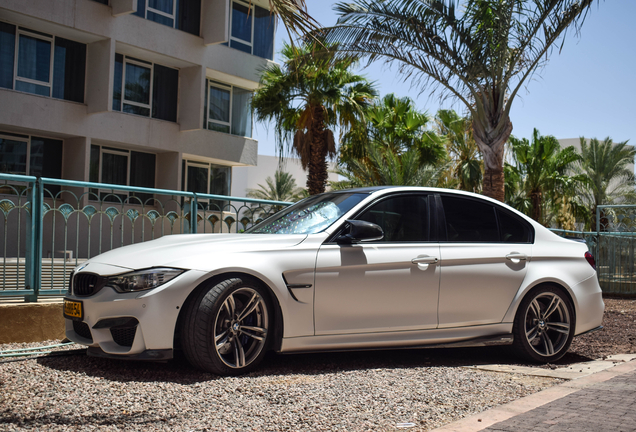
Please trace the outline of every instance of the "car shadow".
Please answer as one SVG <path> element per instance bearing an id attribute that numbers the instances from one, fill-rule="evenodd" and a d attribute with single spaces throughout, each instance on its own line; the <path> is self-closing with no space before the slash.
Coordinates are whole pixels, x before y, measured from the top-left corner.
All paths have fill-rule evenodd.
<path id="1" fill-rule="evenodd" d="M 549 369 L 566 367 L 572 364 L 594 360 L 574 353 L 568 353 L 561 359 L 553 364 L 543 364 L 529 363 L 521 360 L 510 352 L 509 347 L 477 347 L 473 348 L 440 348 L 408 349 L 323 353 L 294 354 L 286 355 L 269 354 L 261 365 L 259 371 L 263 374 L 275 374 L 296 373 L 309 374 L 353 370 L 385 368 L 444 367 L 459 367 L 494 364 L 539 367 Z"/>
<path id="2" fill-rule="evenodd" d="M 245 376 L 251 377 L 299 374 L 310 375 L 357 370 L 429 367 L 456 367 L 495 364 L 526 366 L 550 368 L 565 367 L 575 363 L 594 360 L 574 353 L 569 353 L 553 365 L 538 365 L 521 361 L 509 352 L 507 347 L 474 348 L 404 349 L 345 352 L 293 354 L 282 354 L 268 353 L 258 368 Z M 178 352 L 175 359 L 165 362 L 130 361 L 90 357 L 83 353 L 69 356 L 47 356 L 38 358 L 37 362 L 46 367 L 62 371 L 72 372 L 119 382 L 167 382 L 187 385 L 224 378 L 210 373 L 203 372 L 191 366 L 182 354 Z"/>
<path id="3" fill-rule="evenodd" d="M 211 373 L 203 372 L 191 366 L 181 354 L 172 360 L 159 362 L 122 360 L 93 357 L 87 356 L 85 350 L 81 350 L 84 352 L 66 356 L 60 355 L 38 357 L 37 362 L 42 366 L 60 371 L 84 374 L 91 377 L 96 377 L 116 382 L 161 382 L 188 385 L 222 378 Z"/>

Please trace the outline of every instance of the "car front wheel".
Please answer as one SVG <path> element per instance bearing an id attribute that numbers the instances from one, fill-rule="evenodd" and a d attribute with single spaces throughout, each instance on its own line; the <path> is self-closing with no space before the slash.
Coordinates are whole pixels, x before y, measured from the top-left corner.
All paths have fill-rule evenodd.
<path id="1" fill-rule="evenodd" d="M 189 362 L 196 367 L 220 375 L 236 375 L 248 372 L 257 366 L 265 354 L 270 338 L 270 325 L 272 314 L 268 295 L 260 284 L 248 278 L 235 277 L 224 280 L 203 291 L 188 304 L 182 330 L 183 349 Z"/>
<path id="2" fill-rule="evenodd" d="M 522 301 L 516 315 L 514 325 L 514 341 L 513 348 L 517 355 L 529 361 L 545 363 L 555 362 L 565 355 L 571 344 L 575 329 L 575 315 L 571 301 L 562 288 L 555 286 L 542 286 L 532 290 Z"/>

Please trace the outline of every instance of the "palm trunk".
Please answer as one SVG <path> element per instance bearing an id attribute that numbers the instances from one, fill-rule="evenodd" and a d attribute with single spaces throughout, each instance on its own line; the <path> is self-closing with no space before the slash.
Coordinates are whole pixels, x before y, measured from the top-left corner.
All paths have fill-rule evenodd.
<path id="1" fill-rule="evenodd" d="M 541 219 L 542 217 L 542 196 L 541 192 L 531 192 L 530 195 L 532 206 L 532 217 L 536 222 L 542 223 Z"/>
<path id="2" fill-rule="evenodd" d="M 490 167 L 485 164 L 485 168 L 482 191 L 483 195 L 493 198 L 499 201 L 503 202 L 505 198 L 505 179 L 502 165 L 500 166 Z"/>
<path id="3" fill-rule="evenodd" d="M 505 182 L 503 167 L 504 146 L 512 131 L 512 123 L 508 120 L 501 123 L 504 125 L 500 127 L 493 127 L 489 124 L 485 125 L 477 121 L 473 121 L 473 127 L 474 139 L 482 154 L 484 165 L 483 194 L 487 196 L 503 202 L 505 198 Z"/>
<path id="4" fill-rule="evenodd" d="M 308 169 L 307 187 L 310 195 L 324 193 L 328 176 L 327 166 L 328 144 L 327 146 L 326 131 L 324 125 L 324 114 L 322 105 L 313 109 L 313 119 L 311 129 L 312 139 Z"/>

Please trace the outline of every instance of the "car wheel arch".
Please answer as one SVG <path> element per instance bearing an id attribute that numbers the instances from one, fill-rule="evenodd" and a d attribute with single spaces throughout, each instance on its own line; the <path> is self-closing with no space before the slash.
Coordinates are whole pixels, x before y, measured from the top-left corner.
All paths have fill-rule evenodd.
<path id="1" fill-rule="evenodd" d="M 513 301 L 502 322 L 513 322 L 518 310 L 524 298 L 532 294 L 532 292 L 547 286 L 556 286 L 564 291 L 572 305 L 574 313 L 574 321 L 576 324 L 576 319 L 578 312 L 578 305 L 576 301 L 576 297 L 569 286 L 562 281 L 549 279 L 550 280 L 541 280 L 527 286 L 522 287 Z"/>
<path id="2" fill-rule="evenodd" d="M 201 282 L 196 288 L 192 290 L 183 303 L 180 310 L 176 323 L 174 332 L 173 349 L 181 349 L 179 340 L 181 328 L 186 312 L 188 304 L 196 299 L 203 290 L 207 290 L 211 287 L 227 279 L 236 278 L 248 279 L 254 282 L 266 290 L 274 310 L 274 321 L 273 328 L 274 336 L 268 349 L 279 352 L 281 348 L 284 325 L 282 311 L 278 298 L 270 286 L 260 278 L 248 273 L 232 271 L 232 272 L 218 273 Z"/>

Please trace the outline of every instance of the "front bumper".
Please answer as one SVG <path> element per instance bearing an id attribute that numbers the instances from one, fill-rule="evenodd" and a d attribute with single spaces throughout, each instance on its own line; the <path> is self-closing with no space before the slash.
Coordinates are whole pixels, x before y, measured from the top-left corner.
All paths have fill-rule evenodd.
<path id="1" fill-rule="evenodd" d="M 67 295 L 67 299 L 83 302 L 83 319 L 66 319 L 66 337 L 70 340 L 90 347 L 89 354 L 103 357 L 130 358 L 153 360 L 163 360 L 172 356 L 175 328 L 183 305 L 189 294 L 202 282 L 207 278 L 208 274 L 200 271 L 190 270 L 161 286 L 153 290 L 130 293 L 119 293 L 106 286 L 92 296 L 86 297 Z"/>

